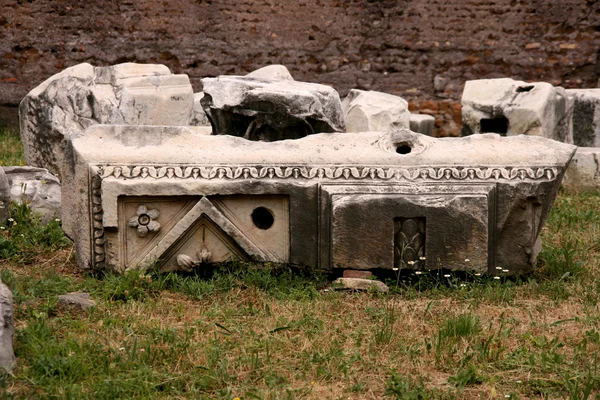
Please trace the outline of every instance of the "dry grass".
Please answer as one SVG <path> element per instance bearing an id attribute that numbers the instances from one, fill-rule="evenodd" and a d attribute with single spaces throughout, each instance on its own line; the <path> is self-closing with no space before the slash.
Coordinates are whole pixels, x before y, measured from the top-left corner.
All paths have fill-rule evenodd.
<path id="1" fill-rule="evenodd" d="M 413 399 L 474 399 L 509 398 L 518 399 L 593 398 L 600 390 L 597 356 L 600 349 L 600 195 L 596 194 L 560 195 L 543 232 L 544 247 L 538 271 L 527 278 L 496 280 L 487 279 L 465 280 L 465 285 L 441 283 L 424 277 L 416 284 L 393 286 L 390 295 L 329 291 L 326 277 L 317 273 L 292 271 L 285 267 L 227 266 L 208 278 L 174 275 L 93 276 L 82 272 L 74 265 L 72 246 L 62 238 L 59 225 L 43 228 L 21 209 L 15 216 L 20 224 L 7 227 L 0 236 L 0 270 L 15 296 L 15 349 L 19 363 L 11 376 L 0 376 L 0 398 L 109 398 L 378 399 L 382 398 Z M 75 312 L 58 307 L 56 295 L 77 290 L 89 291 L 98 304 L 90 312 Z"/>

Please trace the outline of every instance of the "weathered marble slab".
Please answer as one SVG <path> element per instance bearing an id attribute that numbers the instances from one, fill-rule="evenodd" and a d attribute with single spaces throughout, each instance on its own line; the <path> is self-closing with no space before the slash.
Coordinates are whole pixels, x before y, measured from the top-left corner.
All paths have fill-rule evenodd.
<path id="1" fill-rule="evenodd" d="M 374 268 L 451 269 L 495 273 L 498 266 L 516 274 L 533 270 L 540 247 L 539 234 L 576 147 L 535 136 L 502 137 L 490 134 L 458 138 L 437 139 L 408 131 L 316 134 L 301 139 L 264 143 L 226 135 L 206 135 L 198 127 L 92 126 L 81 136 L 70 139 L 63 188 L 63 228 L 76 241 L 78 262 L 82 268 L 122 270 L 155 265 L 162 270 L 189 270 L 205 263 L 235 259 L 282 262 L 316 266 L 321 268 L 368 269 Z"/>
<path id="2" fill-rule="evenodd" d="M 86 63 L 82 63 L 66 69 L 51 77 L 29 92 L 21 102 L 19 108 L 21 137 L 23 142 L 25 159 L 28 165 L 45 168 L 60 178 L 64 155 L 65 140 L 72 136 L 81 134 L 87 127 L 97 124 L 170 125 L 189 125 L 192 118 L 193 91 L 187 75 L 173 75 L 165 65 L 127 63 L 106 67 L 95 67 Z"/>
<path id="3" fill-rule="evenodd" d="M 486 79 L 467 81 L 461 98 L 462 108 L 463 136 L 482 133 L 496 133 L 507 136 L 523 134 L 541 136 L 567 143 L 573 143 L 573 136 L 571 126 L 571 117 L 573 110 L 573 102 L 562 87 L 555 87 L 545 82 L 528 82 L 518 81 L 508 78 Z"/>

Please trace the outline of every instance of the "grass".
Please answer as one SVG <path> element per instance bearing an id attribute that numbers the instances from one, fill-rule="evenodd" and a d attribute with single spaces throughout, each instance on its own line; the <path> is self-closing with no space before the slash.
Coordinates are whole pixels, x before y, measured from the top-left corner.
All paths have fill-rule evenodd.
<path id="1" fill-rule="evenodd" d="M 12 166 L 25 165 L 23 153 L 23 146 L 18 132 L 6 128 L 0 125 L 0 166 Z"/>
<path id="2" fill-rule="evenodd" d="M 123 276 L 86 274 L 75 266 L 72 245 L 62 235 L 59 220 L 43 226 L 25 207 L 14 207 L 11 222 L 0 231 L 0 267 L 2 279 L 13 291 L 17 366 L 11 375 L 0 375 L 0 398 L 36 398 L 251 399 L 505 399 L 596 399 L 600 391 L 599 354 L 600 348 L 600 195 L 591 193 L 575 195 L 560 194 L 543 230 L 544 247 L 537 271 L 528 277 L 495 279 L 438 272 L 389 278 L 390 294 L 331 291 L 327 275 L 315 271 L 278 265 L 227 264 L 201 275 L 129 273 Z M 86 312 L 63 308 L 58 304 L 57 295 L 79 290 L 89 292 L 98 305 Z"/>

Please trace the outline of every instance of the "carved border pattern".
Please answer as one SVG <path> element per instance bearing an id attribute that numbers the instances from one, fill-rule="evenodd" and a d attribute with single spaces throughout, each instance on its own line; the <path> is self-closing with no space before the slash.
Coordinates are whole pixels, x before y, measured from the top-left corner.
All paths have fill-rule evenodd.
<path id="1" fill-rule="evenodd" d="M 92 174 L 90 179 L 91 187 L 91 212 L 93 228 L 92 232 L 93 264 L 94 262 L 93 269 L 104 269 L 105 257 L 105 249 L 104 245 L 105 241 L 104 234 L 102 201 L 101 196 L 101 186 L 102 178 L 96 169 L 92 169 Z"/>
<path id="2" fill-rule="evenodd" d="M 378 181 L 403 180 L 411 181 L 426 180 L 496 180 L 500 179 L 511 180 L 554 180 L 561 171 L 559 167 L 428 167 L 424 168 L 376 167 L 320 166 L 315 167 L 299 166 L 214 166 L 210 167 L 190 166 L 167 166 L 145 165 L 138 166 L 118 165 L 93 165 L 91 169 L 91 213 L 93 221 L 92 244 L 94 255 L 94 269 L 104 269 L 105 258 L 103 216 L 101 193 L 101 183 L 104 178 L 127 179 L 160 179 L 164 178 L 193 179 L 223 179 L 227 180 L 250 179 L 297 179 L 368 180 Z"/>
<path id="3" fill-rule="evenodd" d="M 102 178 L 131 179 L 145 179 L 149 178 L 158 179 L 166 178 L 193 179 L 223 179 L 227 180 L 250 179 L 288 179 L 377 180 L 406 180 L 410 181 L 427 180 L 495 180 L 501 179 L 508 180 L 554 180 L 559 174 L 561 170 L 557 167 L 415 167 L 411 168 L 389 167 L 375 167 L 321 166 L 312 167 L 302 166 L 212 166 L 207 167 L 193 166 L 166 166 L 146 165 L 138 166 L 116 165 L 98 165 L 98 172 Z"/>

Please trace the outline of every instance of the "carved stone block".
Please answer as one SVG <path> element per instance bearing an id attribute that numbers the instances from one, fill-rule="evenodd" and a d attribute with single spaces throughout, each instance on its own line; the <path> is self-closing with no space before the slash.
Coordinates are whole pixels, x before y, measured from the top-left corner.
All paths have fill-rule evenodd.
<path id="1" fill-rule="evenodd" d="M 63 187 L 63 228 L 75 240 L 79 265 L 83 268 L 122 270 L 153 266 L 163 271 L 200 269 L 204 264 L 235 259 L 292 263 L 319 267 L 364 270 L 377 268 L 448 269 L 494 273 L 499 266 L 515 274 L 533 270 L 540 247 L 539 234 L 576 147 L 535 136 L 502 137 L 488 134 L 459 138 L 437 139 L 408 131 L 317 134 L 293 141 L 256 142 L 228 135 L 204 135 L 195 127 L 97 126 L 70 140 Z"/>

